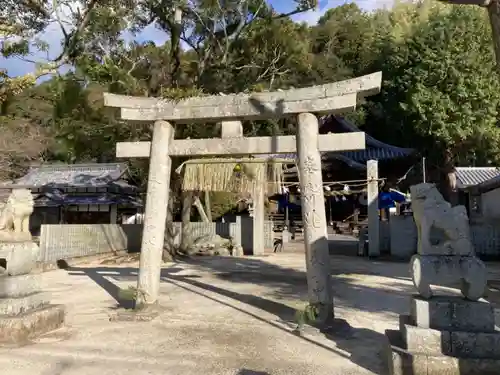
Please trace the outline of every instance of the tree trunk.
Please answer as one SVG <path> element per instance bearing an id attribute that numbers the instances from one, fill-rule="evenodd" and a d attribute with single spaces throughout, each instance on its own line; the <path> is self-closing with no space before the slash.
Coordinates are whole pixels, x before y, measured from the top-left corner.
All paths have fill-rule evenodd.
<path id="1" fill-rule="evenodd" d="M 209 191 L 205 191 L 204 193 L 205 209 L 206 214 L 209 221 L 210 222 L 212 222 L 211 203 L 210 200 L 210 193 Z"/>
<path id="2" fill-rule="evenodd" d="M 163 257 L 163 261 L 171 261 L 175 255 L 176 249 L 174 243 L 174 238 L 178 235 L 175 226 L 174 228 L 173 220 L 174 190 L 171 190 L 167 207 L 167 215 L 165 231 Z"/>
<path id="3" fill-rule="evenodd" d="M 187 252 L 191 245 L 191 234 L 190 227 L 191 211 L 191 207 L 193 203 L 193 197 L 194 195 L 192 191 L 187 191 L 182 193 L 183 198 L 182 209 L 182 218 L 181 241 L 181 247 L 182 251 Z"/>
<path id="4" fill-rule="evenodd" d="M 180 8 L 176 8 L 174 14 L 174 19 L 172 24 L 171 37 L 171 50 L 172 72 L 171 71 L 172 87 L 179 88 L 179 81 L 181 73 L 181 55 L 180 38 L 182 30 L 182 11 Z"/>
<path id="5" fill-rule="evenodd" d="M 451 151 L 447 150 L 445 154 L 444 162 L 445 186 L 446 198 L 453 207 L 459 204 L 457 185 L 456 170 L 454 165 Z"/>
<path id="6" fill-rule="evenodd" d="M 198 196 L 197 195 L 194 199 L 193 205 L 195 206 L 202 220 L 202 222 L 208 223 L 211 222 L 211 221 L 206 213 L 200 200 Z"/>
<path id="7" fill-rule="evenodd" d="M 488 10 L 490 21 L 492 32 L 492 37 L 495 49 L 497 70 L 500 70 L 500 2 L 497 0 L 492 0 L 488 7 Z"/>

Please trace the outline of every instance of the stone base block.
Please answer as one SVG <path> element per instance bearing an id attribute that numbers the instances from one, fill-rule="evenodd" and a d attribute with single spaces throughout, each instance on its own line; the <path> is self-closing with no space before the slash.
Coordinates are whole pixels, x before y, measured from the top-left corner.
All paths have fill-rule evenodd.
<path id="1" fill-rule="evenodd" d="M 17 315 L 35 309 L 39 308 L 50 303 L 49 295 L 46 293 L 35 293 L 33 294 L 16 298 L 0 298 L 0 316 L 4 315 L 11 316 Z"/>
<path id="2" fill-rule="evenodd" d="M 493 306 L 485 300 L 473 301 L 469 301 L 462 298 L 449 296 L 443 297 L 437 296 L 427 300 L 419 296 L 413 296 L 411 300 L 410 312 L 411 321 L 417 326 L 423 328 L 430 328 L 443 331 L 485 332 L 495 332 L 495 319 Z"/>
<path id="3" fill-rule="evenodd" d="M 0 242 L 0 259 L 6 259 L 6 270 L 8 275 L 13 276 L 28 274 L 34 269 L 37 257 L 40 250 L 37 244 L 31 241 L 26 241 L 22 242 Z"/>
<path id="4" fill-rule="evenodd" d="M 452 255 L 448 256 L 440 255 L 427 255 L 415 254 L 410 261 L 410 271 L 413 282 L 419 293 L 426 298 L 431 298 L 433 295 L 431 285 L 452 285 L 458 282 L 461 284 L 461 291 L 464 297 L 472 301 L 480 299 L 484 294 L 487 282 L 487 273 L 485 265 L 481 260 L 474 256 L 464 256 Z"/>
<path id="5" fill-rule="evenodd" d="M 148 322 L 153 320 L 159 316 L 160 312 L 164 310 L 160 305 L 156 304 L 153 305 L 135 309 L 118 309 L 115 314 L 110 315 L 110 321 L 123 321 Z"/>
<path id="6" fill-rule="evenodd" d="M 500 375 L 500 359 L 488 359 L 460 358 L 442 355 L 432 355 L 410 351 L 406 349 L 401 333 L 399 331 L 387 330 L 386 335 L 387 340 L 386 345 L 386 356 L 388 371 L 389 375 Z"/>
<path id="7" fill-rule="evenodd" d="M 450 343 L 450 332 L 418 327 L 411 322 L 410 316 L 402 315 L 400 317 L 400 331 L 403 342 L 403 347 L 410 352 L 417 352 L 429 355 L 441 355 L 444 353 L 449 352 L 451 348 Z"/>
<path id="8" fill-rule="evenodd" d="M 39 336 L 59 328 L 63 325 L 65 316 L 65 309 L 63 305 L 50 305 L 15 316 L 0 316 L 0 344 L 5 345 L 22 345 Z"/>
<path id="9" fill-rule="evenodd" d="M 414 326 L 411 322 L 409 316 L 400 316 L 400 331 L 405 349 L 409 351 L 434 356 L 439 356 L 444 355 L 463 358 L 481 358 L 500 359 L 500 332 L 483 333 L 481 332 L 442 331 Z"/>
<path id="10" fill-rule="evenodd" d="M 39 274 L 26 274 L 28 275 L 12 276 L 0 276 L 0 298 L 19 297 L 29 295 L 40 292 L 41 286 L 41 278 Z"/>

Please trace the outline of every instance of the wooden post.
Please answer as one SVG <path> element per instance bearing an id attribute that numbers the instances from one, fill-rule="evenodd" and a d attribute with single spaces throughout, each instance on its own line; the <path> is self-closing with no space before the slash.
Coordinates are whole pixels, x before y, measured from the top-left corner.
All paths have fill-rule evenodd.
<path id="1" fill-rule="evenodd" d="M 169 193 L 171 166 L 171 159 L 168 152 L 170 142 L 174 134 L 172 125 L 165 121 L 155 121 L 151 146 L 146 205 L 144 219 L 144 227 L 141 250 L 138 281 L 136 307 L 154 304 L 158 301 L 160 283 L 162 259 Z"/>
<path id="2" fill-rule="evenodd" d="M 368 220 L 368 252 L 369 256 L 380 256 L 380 228 L 378 204 L 379 187 L 378 180 L 378 160 L 369 160 L 367 163 L 367 178 L 368 182 L 367 187 Z"/>
<path id="3" fill-rule="evenodd" d="M 264 186 L 257 186 L 253 194 L 253 255 L 264 255 L 265 249 L 264 241 L 265 219 L 265 206 L 264 202 L 265 198 Z"/>
<path id="4" fill-rule="evenodd" d="M 319 312 L 318 323 L 322 325 L 328 325 L 333 322 L 334 310 L 331 280 L 331 272 L 325 207 L 321 167 L 321 157 L 318 148 L 318 132 L 319 126 L 317 117 L 313 114 L 303 113 L 298 116 L 298 125 L 297 144 L 299 175 L 306 256 L 306 263 L 309 301 L 311 305 L 317 307 Z"/>

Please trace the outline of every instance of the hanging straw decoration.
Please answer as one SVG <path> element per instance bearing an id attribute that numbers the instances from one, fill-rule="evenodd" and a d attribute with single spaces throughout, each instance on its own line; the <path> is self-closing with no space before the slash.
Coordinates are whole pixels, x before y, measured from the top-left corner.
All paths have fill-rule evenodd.
<path id="1" fill-rule="evenodd" d="M 198 191 L 219 191 L 239 193 L 250 193 L 254 191 L 257 186 L 266 186 L 268 191 L 273 193 L 279 190 L 283 182 L 283 163 L 292 163 L 296 162 L 286 159 L 267 159 L 249 158 L 237 159 L 216 158 L 212 159 L 200 159 L 190 160 L 184 163 L 175 171 L 180 174 L 184 167 L 182 190 L 187 191 L 191 190 Z"/>

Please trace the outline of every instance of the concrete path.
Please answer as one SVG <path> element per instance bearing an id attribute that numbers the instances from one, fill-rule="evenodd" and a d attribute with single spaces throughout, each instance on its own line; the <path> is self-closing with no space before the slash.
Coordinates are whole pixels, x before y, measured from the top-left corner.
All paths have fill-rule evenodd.
<path id="1" fill-rule="evenodd" d="M 45 285 L 53 294 L 53 302 L 66 304 L 68 311 L 66 327 L 22 348 L 0 349 L 0 368 L 3 375 L 111 375 L 127 373 L 138 375 L 152 374 L 165 375 L 285 375 L 347 375 L 384 374 L 381 352 L 384 329 L 397 327 L 397 314 L 406 312 L 408 295 L 413 292 L 406 264 L 373 262 L 364 259 L 342 256 L 332 256 L 332 272 L 334 279 L 337 318 L 346 320 L 347 324 L 339 325 L 338 333 L 331 337 L 308 330 L 304 338 L 292 334 L 295 309 L 305 307 L 307 293 L 303 253 L 282 253 L 260 258 L 199 258 L 188 263 L 174 263 L 164 266 L 161 304 L 167 308 L 157 320 L 147 323 L 110 322 L 108 316 L 114 312 L 119 289 L 135 284 L 138 264 L 118 265 L 93 264 L 44 273 Z"/>

